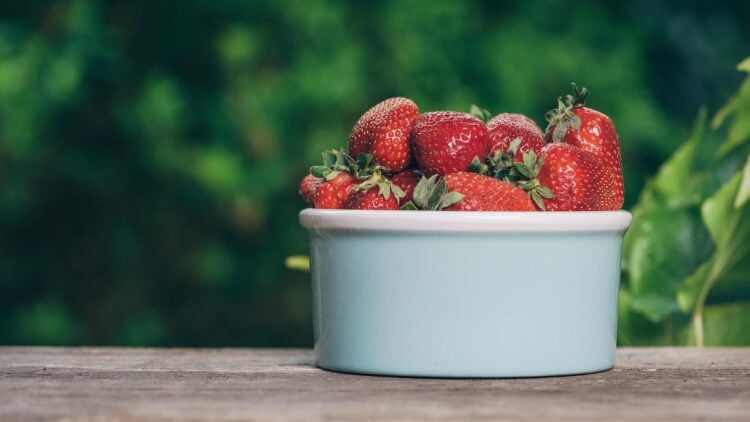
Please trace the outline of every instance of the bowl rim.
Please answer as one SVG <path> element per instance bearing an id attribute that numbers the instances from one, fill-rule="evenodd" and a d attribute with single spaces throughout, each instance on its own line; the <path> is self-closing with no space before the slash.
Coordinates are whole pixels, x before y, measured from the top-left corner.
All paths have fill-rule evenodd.
<path id="1" fill-rule="evenodd" d="M 335 210 L 306 208 L 299 213 L 299 220 L 302 227 L 311 230 L 356 230 L 379 231 L 420 232 L 480 232 L 484 233 L 507 232 L 579 232 L 602 231 L 625 231 L 631 223 L 632 215 L 626 210 L 607 211 L 524 212 L 471 212 L 449 211 L 411 211 Z"/>

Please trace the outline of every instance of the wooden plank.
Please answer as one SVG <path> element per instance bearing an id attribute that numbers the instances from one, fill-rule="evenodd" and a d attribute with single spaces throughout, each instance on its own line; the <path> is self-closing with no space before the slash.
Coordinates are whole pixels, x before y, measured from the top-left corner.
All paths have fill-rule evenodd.
<path id="1" fill-rule="evenodd" d="M 526 379 L 448 380 L 361 376 L 322 371 L 312 366 L 312 354 L 309 350 L 268 349 L 168 349 L 0 347 L 0 420 L 218 420 L 310 421 L 323 420 L 613 420 L 750 420 L 750 349 L 692 349 L 658 348 L 619 350 L 615 370 L 583 376 Z"/>

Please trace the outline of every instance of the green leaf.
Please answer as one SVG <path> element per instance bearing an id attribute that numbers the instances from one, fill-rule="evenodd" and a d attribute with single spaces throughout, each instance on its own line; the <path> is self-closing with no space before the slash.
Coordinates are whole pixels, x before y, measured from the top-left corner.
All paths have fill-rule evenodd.
<path id="1" fill-rule="evenodd" d="M 718 156 L 723 157 L 733 151 L 750 143 L 750 77 L 748 77 L 742 85 L 738 93 L 724 106 L 716 114 L 712 123 L 715 129 L 720 126 L 731 117 L 731 123 L 729 124 L 727 137 L 723 144 L 718 148 Z"/>
<path id="2" fill-rule="evenodd" d="M 626 235 L 626 264 L 634 308 L 652 321 L 656 322 L 679 310 L 675 296 L 683 280 L 711 255 L 712 249 L 709 234 L 701 222 L 699 210 L 695 207 L 685 208 L 671 208 L 661 207 L 639 213 Z"/>
<path id="3" fill-rule="evenodd" d="M 516 137 L 510 142 L 507 151 L 507 153 L 512 156 L 510 157 L 515 156 L 515 155 L 519 148 L 522 141 L 522 137 Z"/>
<path id="4" fill-rule="evenodd" d="M 745 272 L 750 255 L 750 207 L 746 204 L 738 209 L 733 205 L 739 189 L 742 175 L 738 172 L 731 180 L 703 204 L 701 211 L 703 220 L 717 248 L 710 259 L 687 279 L 678 293 L 678 301 L 683 310 L 696 312 L 699 317 L 703 306 L 714 284 L 728 277 L 741 284 L 750 283 L 750 279 Z"/>
<path id="5" fill-rule="evenodd" d="M 571 115 L 569 118 L 569 126 L 573 128 L 575 131 L 580 130 L 581 126 L 581 121 L 579 117 L 575 115 Z"/>
<path id="6" fill-rule="evenodd" d="M 474 104 L 473 103 L 470 107 L 470 114 L 475 117 L 476 117 L 486 123 L 492 118 L 492 115 L 488 110 L 481 108 Z"/>
<path id="7" fill-rule="evenodd" d="M 359 168 L 364 170 L 369 168 L 371 163 L 372 163 L 373 157 L 372 155 L 364 153 L 360 153 L 357 158 L 357 165 Z"/>
<path id="8" fill-rule="evenodd" d="M 429 179 L 423 176 L 415 187 L 413 194 L 413 198 L 414 204 L 421 206 L 425 205 L 423 199 L 427 197 L 425 196 L 427 192 L 428 187 L 437 176 L 438 175 L 432 175 Z"/>
<path id="9" fill-rule="evenodd" d="M 330 170 L 324 175 L 325 179 L 329 181 L 334 179 L 342 172 L 338 171 L 330 171 Z"/>
<path id="10" fill-rule="evenodd" d="M 440 208 L 446 208 L 458 202 L 465 197 L 463 194 L 458 192 L 453 191 L 447 193 L 443 198 L 440 205 Z"/>
<path id="11" fill-rule="evenodd" d="M 746 72 L 750 73 L 750 57 L 747 57 L 741 62 L 737 65 L 737 70 Z"/>
<path id="12" fill-rule="evenodd" d="M 534 173 L 531 167 L 530 167 L 525 163 L 516 163 L 515 168 L 524 176 L 530 179 L 535 177 Z"/>
<path id="13" fill-rule="evenodd" d="M 391 192 L 398 198 L 400 199 L 406 196 L 406 193 L 398 186 L 394 184 L 391 184 L 390 187 Z"/>
<path id="14" fill-rule="evenodd" d="M 322 178 L 326 177 L 330 172 L 331 174 L 331 170 L 329 167 L 323 166 L 314 166 L 310 168 L 310 173 L 314 176 L 318 178 Z"/>
<path id="15" fill-rule="evenodd" d="M 542 197 L 536 190 L 532 190 L 529 194 L 532 200 L 537 206 L 537 207 L 543 211 L 545 211 L 544 201 Z"/>
<path id="16" fill-rule="evenodd" d="M 427 208 L 429 210 L 438 210 L 441 203 L 443 198 L 447 192 L 447 185 L 442 177 L 437 183 L 431 193 L 428 199 Z"/>
<path id="17" fill-rule="evenodd" d="M 399 208 L 402 210 L 414 211 L 418 210 L 418 209 L 414 203 L 413 201 L 408 201 Z"/>
<path id="18" fill-rule="evenodd" d="M 734 204 L 735 208 L 740 208 L 744 206 L 750 198 L 750 155 L 748 155 L 748 158 L 744 167 L 742 179 Z"/>
<path id="19" fill-rule="evenodd" d="M 378 183 L 379 194 L 384 198 L 387 200 L 389 199 L 391 195 L 391 191 L 390 187 L 388 183 Z"/>
<path id="20" fill-rule="evenodd" d="M 472 160 L 468 169 L 469 172 L 472 172 L 480 174 L 485 174 L 488 170 L 488 166 L 483 163 L 482 162 L 478 156 L 475 156 L 473 160 Z"/>
<path id="21" fill-rule="evenodd" d="M 542 197 L 547 199 L 551 199 L 555 197 L 554 193 L 548 188 L 544 186 L 539 186 L 536 190 Z"/>
<path id="22" fill-rule="evenodd" d="M 713 196 L 705 201 L 701 208 L 703 219 L 715 243 L 720 247 L 726 247 L 733 239 L 737 239 L 738 229 L 743 229 L 746 225 L 750 229 L 750 221 L 742 221 L 743 216 L 742 209 L 738 210 L 733 206 L 738 192 L 742 175 L 738 172 Z M 747 240 L 747 238 L 741 238 L 741 240 Z"/>
<path id="23" fill-rule="evenodd" d="M 556 142 L 562 142 L 562 141 L 565 137 L 567 133 L 568 126 L 565 124 L 561 122 L 556 125 L 554 130 L 553 131 L 553 140 Z"/>
<path id="24" fill-rule="evenodd" d="M 327 167 L 331 167 L 335 165 L 337 160 L 337 155 L 334 151 L 330 150 L 323 152 L 323 166 Z"/>
<path id="25" fill-rule="evenodd" d="M 701 142 L 705 137 L 707 114 L 706 109 L 701 109 L 688 139 L 673 155 L 669 160 L 662 165 L 653 181 L 653 186 L 649 187 L 669 199 L 672 205 L 699 204 L 704 198 L 707 193 L 708 185 L 707 179 L 698 175 L 699 171 L 709 167 L 710 163 L 708 159 L 701 160 L 702 147 Z"/>
<path id="26" fill-rule="evenodd" d="M 735 302 L 737 303 L 706 306 L 703 314 L 704 322 L 705 345 L 710 346 L 718 345 L 725 346 L 750 346 L 750 302 Z"/>

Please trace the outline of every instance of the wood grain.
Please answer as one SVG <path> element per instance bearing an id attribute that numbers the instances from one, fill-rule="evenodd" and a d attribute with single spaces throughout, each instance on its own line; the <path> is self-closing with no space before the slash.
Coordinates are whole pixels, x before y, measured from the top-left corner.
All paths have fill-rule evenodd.
<path id="1" fill-rule="evenodd" d="M 579 420 L 750 420 L 750 349 L 683 349 L 669 348 L 619 349 L 615 370 L 582 376 L 523 379 L 421 379 L 349 375 L 320 370 L 312 366 L 312 351 L 289 349 L 165 349 L 0 347 L 0 420 L 69 420 L 132 421 L 137 420 L 222 421 L 415 420 Z"/>

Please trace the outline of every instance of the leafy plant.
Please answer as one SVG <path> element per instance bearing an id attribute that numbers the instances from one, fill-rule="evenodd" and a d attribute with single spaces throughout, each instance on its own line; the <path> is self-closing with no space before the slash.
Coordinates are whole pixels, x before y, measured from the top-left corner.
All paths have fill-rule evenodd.
<path id="1" fill-rule="evenodd" d="M 739 91 L 714 117 L 708 129 L 706 111 L 700 112 L 690 137 L 661 168 L 653 180 L 649 181 L 633 211 L 634 218 L 632 226 L 625 238 L 623 263 L 626 280 L 620 295 L 620 342 L 626 344 L 750 345 L 750 156 L 750 75 L 742 85 Z M 750 57 L 738 65 L 738 70 L 750 73 Z"/>

